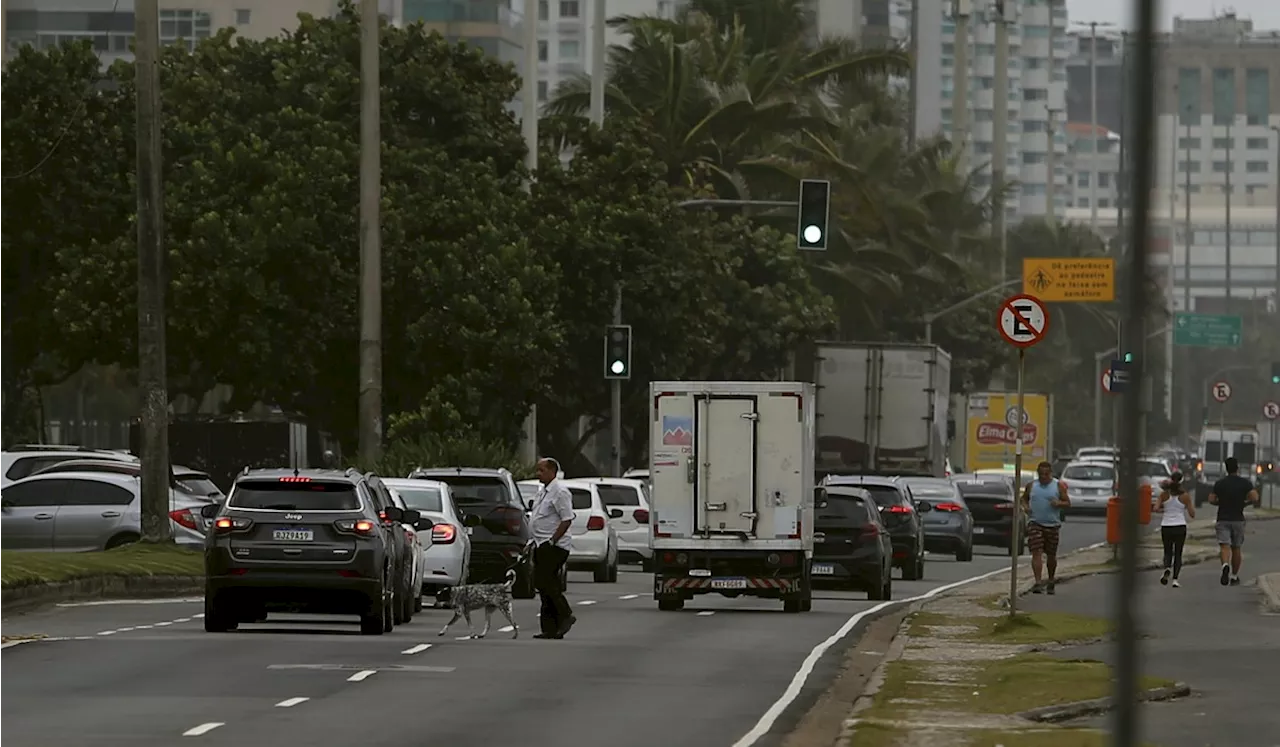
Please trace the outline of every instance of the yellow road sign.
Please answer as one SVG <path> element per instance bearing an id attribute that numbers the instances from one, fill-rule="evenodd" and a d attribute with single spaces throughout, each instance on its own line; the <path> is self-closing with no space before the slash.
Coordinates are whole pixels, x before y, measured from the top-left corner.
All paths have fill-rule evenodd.
<path id="1" fill-rule="evenodd" d="M 1023 262 L 1023 292 L 1046 302 L 1110 302 L 1115 300 L 1115 262 L 1113 258 L 1025 258 Z"/>

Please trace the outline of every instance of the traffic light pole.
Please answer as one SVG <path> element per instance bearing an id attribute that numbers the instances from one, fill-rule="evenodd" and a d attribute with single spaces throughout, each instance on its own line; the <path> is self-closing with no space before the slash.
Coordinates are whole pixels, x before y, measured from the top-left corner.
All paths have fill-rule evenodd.
<path id="1" fill-rule="evenodd" d="M 611 379 L 611 416 L 610 420 L 611 434 L 611 460 L 612 476 L 621 478 L 622 472 L 621 460 L 622 438 L 622 379 Z M 622 300 L 621 283 L 615 287 L 614 305 L 612 317 L 613 325 L 622 324 Z M 628 358 L 628 366 L 632 365 Z"/>

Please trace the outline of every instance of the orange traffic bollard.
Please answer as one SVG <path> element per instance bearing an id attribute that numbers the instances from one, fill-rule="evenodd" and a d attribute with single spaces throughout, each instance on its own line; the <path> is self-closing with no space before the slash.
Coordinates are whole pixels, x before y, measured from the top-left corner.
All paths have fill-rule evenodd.
<path id="1" fill-rule="evenodd" d="M 1139 520 L 1141 524 L 1146 525 L 1150 523 L 1153 504 L 1153 487 L 1149 484 L 1143 484 L 1140 489 L 1139 516 Z"/>
<path id="2" fill-rule="evenodd" d="M 1113 497 L 1108 500 L 1106 508 L 1106 541 L 1112 545 L 1118 545 L 1121 541 L 1121 512 L 1120 499 L 1117 497 Z"/>

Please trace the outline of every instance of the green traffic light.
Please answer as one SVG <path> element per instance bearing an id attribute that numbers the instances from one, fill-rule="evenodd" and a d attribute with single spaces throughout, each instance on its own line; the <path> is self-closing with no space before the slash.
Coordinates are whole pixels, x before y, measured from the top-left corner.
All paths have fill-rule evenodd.
<path id="1" fill-rule="evenodd" d="M 620 375 L 624 373 L 626 369 L 625 363 L 621 360 L 616 359 L 611 363 L 610 370 L 616 375 Z"/>
<path id="2" fill-rule="evenodd" d="M 1130 352 L 1129 353 L 1125 353 L 1124 358 L 1124 362 L 1128 363 L 1133 362 L 1134 358 L 1134 354 Z"/>
<path id="3" fill-rule="evenodd" d="M 1280 375 L 1273 375 L 1271 379 L 1272 383 L 1275 384 L 1280 384 Z"/>

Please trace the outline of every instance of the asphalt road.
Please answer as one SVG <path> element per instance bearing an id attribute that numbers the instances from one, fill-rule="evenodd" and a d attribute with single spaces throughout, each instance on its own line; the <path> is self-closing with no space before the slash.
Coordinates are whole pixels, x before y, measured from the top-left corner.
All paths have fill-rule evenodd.
<path id="1" fill-rule="evenodd" d="M 451 613 L 430 609 L 384 637 L 360 637 L 354 618 L 279 617 L 226 634 L 204 634 L 200 623 L 201 599 L 92 603 L 58 607 L 3 621 L 4 635 L 45 634 L 51 639 L 4 648 L 2 736 L 6 747 L 160 747 L 188 741 L 231 747 L 304 743 L 310 747 L 397 747 L 425 743 L 463 747 L 518 743 L 530 747 L 593 747 L 606 738 L 615 747 L 730 747 L 749 731 L 784 692 L 809 653 L 858 613 L 874 606 L 860 594 L 820 591 L 810 614 L 786 615 L 778 602 L 699 596 L 682 613 L 659 612 L 651 596 L 651 577 L 627 567 L 616 584 L 594 584 L 587 575 L 572 574 L 569 593 L 580 622 L 562 641 L 536 640 L 536 601 L 517 601 L 518 641 L 497 620 L 487 640 L 458 640 L 467 632 L 461 621 L 442 638 L 436 635 Z M 898 600 L 1006 567 L 1009 559 L 991 548 L 967 563 L 930 555 L 923 582 L 894 580 Z M 1063 551 L 1102 541 L 1102 519 L 1072 517 L 1063 530 Z M 807 684 L 812 693 L 834 674 L 836 657 L 828 654 Z M 760 743 L 773 744 L 797 716 L 793 708 Z"/>
<path id="2" fill-rule="evenodd" d="M 1144 572 L 1139 575 L 1139 624 L 1148 637 L 1140 642 L 1141 665 L 1145 673 L 1188 683 L 1194 692 L 1190 698 L 1140 706 L 1141 739 L 1166 747 L 1280 747 L 1280 709 L 1276 709 L 1280 664 L 1280 616 L 1263 614 L 1253 580 L 1262 573 L 1280 572 L 1280 521 L 1252 522 L 1247 527 L 1240 587 L 1220 586 L 1220 564 L 1211 562 L 1183 568 L 1180 588 L 1160 586 L 1158 572 Z M 1060 586 L 1056 597 L 1026 597 L 1022 604 L 1027 610 L 1053 609 L 1114 618 L 1114 575 L 1091 577 Z M 1115 661 L 1115 645 L 1103 644 L 1067 649 L 1062 656 Z M 1090 720 L 1087 724 L 1107 729 L 1109 721 L 1106 717 Z"/>

